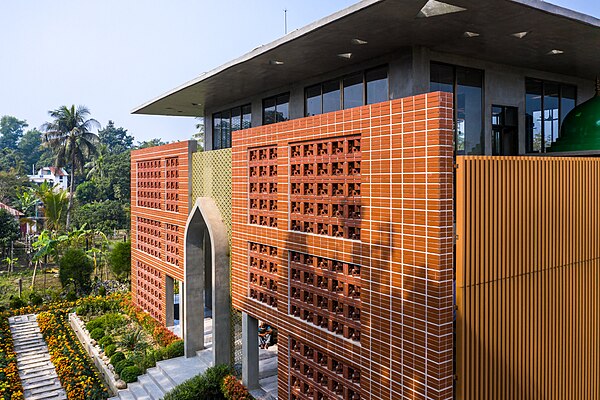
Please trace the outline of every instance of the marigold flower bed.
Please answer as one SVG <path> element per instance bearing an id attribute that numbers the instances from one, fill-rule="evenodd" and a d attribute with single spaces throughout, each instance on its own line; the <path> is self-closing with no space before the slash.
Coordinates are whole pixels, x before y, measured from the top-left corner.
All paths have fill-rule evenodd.
<path id="1" fill-rule="evenodd" d="M 0 316 L 0 400 L 24 400 L 22 384 L 18 372 L 16 355 L 14 351 L 13 343 L 9 325 L 6 315 Z"/>
<path id="2" fill-rule="evenodd" d="M 55 310 L 40 313 L 37 318 L 40 329 L 48 346 L 50 356 L 60 381 L 66 392 L 68 400 L 99 400 L 108 398 L 108 393 L 92 362 L 82 347 L 75 334 L 70 327 L 68 321 L 68 313 L 64 310 Z"/>

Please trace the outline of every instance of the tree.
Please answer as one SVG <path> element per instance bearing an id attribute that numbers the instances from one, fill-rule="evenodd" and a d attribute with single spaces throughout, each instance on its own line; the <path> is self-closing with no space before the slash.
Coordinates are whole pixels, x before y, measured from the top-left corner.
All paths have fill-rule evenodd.
<path id="1" fill-rule="evenodd" d="M 18 144 L 18 152 L 23 161 L 26 171 L 32 171 L 34 166 L 36 170 L 40 167 L 48 166 L 50 165 L 41 165 L 39 161 L 44 153 L 51 153 L 50 150 L 43 146 L 42 135 L 37 129 L 33 129 L 26 132 L 22 137 Z"/>
<path id="2" fill-rule="evenodd" d="M 18 239 L 20 235 L 20 230 L 19 225 L 17 221 L 14 216 L 4 209 L 0 209 L 0 245 L 4 248 L 11 242 Z"/>
<path id="3" fill-rule="evenodd" d="M 36 188 L 36 195 L 43 205 L 46 228 L 51 231 L 58 231 L 62 230 L 63 224 L 65 221 L 65 215 L 67 211 L 68 203 L 69 202 L 67 192 L 63 190 L 56 190 L 46 181 Z"/>
<path id="4" fill-rule="evenodd" d="M 197 147 L 198 151 L 204 151 L 205 137 L 205 131 L 204 118 L 202 117 L 197 117 L 198 122 L 199 121 L 196 125 L 197 132 L 196 133 L 192 135 L 192 139 L 196 140 L 197 142 Z"/>
<path id="5" fill-rule="evenodd" d="M 12 116 L 4 115 L 0 120 L 0 148 L 4 149 L 8 149 L 17 150 L 17 144 L 23 134 L 23 129 L 27 127 L 28 125 L 25 120 L 20 120 Z"/>
<path id="6" fill-rule="evenodd" d="M 11 204 L 14 204 L 18 198 L 18 194 L 24 187 L 28 187 L 30 184 L 26 176 L 17 173 L 13 170 L 6 171 L 4 170 L 0 170 L 0 202 Z"/>
<path id="7" fill-rule="evenodd" d="M 69 198 L 66 216 L 66 230 L 68 230 L 71 222 L 71 213 L 73 205 L 75 184 L 75 171 L 83 172 L 84 164 L 93 156 L 97 154 L 97 148 L 99 141 L 98 136 L 90 131 L 94 128 L 99 128 L 99 123 L 94 119 L 88 119 L 90 113 L 87 107 L 79 105 L 76 109 L 73 104 L 70 108 L 63 106 L 53 111 L 49 111 L 49 115 L 53 118 L 53 121 L 45 123 L 42 128 L 46 132 L 45 140 L 49 147 L 53 149 L 56 157 L 56 166 L 70 168 L 70 179 Z"/>
<path id="8" fill-rule="evenodd" d="M 110 261 L 111 269 L 113 273 L 117 278 L 122 279 L 128 277 L 131 271 L 131 242 L 119 242 L 115 244 L 115 245 L 110 255 Z"/>
<path id="9" fill-rule="evenodd" d="M 21 156 L 17 151 L 11 148 L 5 147 L 7 148 L 0 148 L 0 170 L 9 171 L 13 171 L 21 175 L 24 175 L 25 169 L 25 165 Z"/>
<path id="10" fill-rule="evenodd" d="M 101 202 L 96 202 L 82 205 L 76 209 L 73 218 L 73 223 L 78 226 L 86 225 L 91 229 L 100 231 L 107 234 L 117 229 L 124 229 L 128 227 L 129 217 L 122 204 L 114 200 L 108 200 Z"/>
<path id="11" fill-rule="evenodd" d="M 89 288 L 91 281 L 91 275 L 94 269 L 93 261 L 87 256 L 83 250 L 79 249 L 68 249 L 60 259 L 59 264 L 59 278 L 63 287 L 66 287 L 69 283 L 74 282 L 75 288 L 83 291 Z"/>
<path id="12" fill-rule="evenodd" d="M 109 121 L 106 127 L 98 132 L 99 139 L 102 144 L 105 145 L 109 153 L 116 154 L 124 152 L 131 149 L 135 138 L 127 133 L 127 130 L 121 127 L 115 127 L 114 122 L 110 120 Z"/>
<path id="13" fill-rule="evenodd" d="M 167 143 L 162 141 L 161 139 L 155 138 L 147 141 L 139 142 L 138 143 L 136 147 L 138 149 L 142 149 L 152 147 L 159 146 L 167 144 Z"/>

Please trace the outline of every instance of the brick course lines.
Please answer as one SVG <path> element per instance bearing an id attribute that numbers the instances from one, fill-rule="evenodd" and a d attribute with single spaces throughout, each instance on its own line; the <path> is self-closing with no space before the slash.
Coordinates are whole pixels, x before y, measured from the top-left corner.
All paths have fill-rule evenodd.
<path id="1" fill-rule="evenodd" d="M 134 301 L 163 323 L 166 319 L 166 296 L 165 280 L 167 275 L 181 281 L 184 281 L 183 270 L 184 232 L 190 205 L 190 158 L 195 146 L 190 142 L 180 142 L 161 146 L 132 151 L 131 156 L 131 196 L 132 292 Z"/>
<path id="2" fill-rule="evenodd" d="M 360 399 L 428 398 L 447 399 L 452 397 L 452 286 L 453 160 L 452 107 L 451 96 L 440 92 L 419 96 L 234 132 L 232 140 L 233 197 L 232 202 L 232 286 L 234 306 L 278 327 L 280 332 L 279 389 L 281 398 L 308 398 L 297 386 L 320 390 L 319 373 L 323 373 L 315 360 L 303 360 L 303 365 L 311 368 L 312 377 L 290 366 L 292 339 L 322 354 L 336 355 L 343 364 L 353 366 L 360 375 Z M 291 277 L 291 251 L 360 266 L 360 343 L 328 330 L 332 315 L 322 314 L 329 318 L 327 326 L 315 316 L 307 322 L 293 315 L 290 294 L 297 285 Z M 331 176 L 336 160 L 327 165 L 317 160 L 322 143 L 331 144 L 349 138 L 360 140 L 360 241 L 347 239 L 346 232 L 335 238 L 331 226 L 318 235 L 317 215 L 303 222 L 313 223 L 313 233 L 291 232 L 294 215 L 303 214 L 309 206 L 318 214 L 320 202 L 309 197 L 293 200 L 294 195 L 304 196 L 307 189 L 320 190 L 319 184 L 327 183 L 327 190 L 334 190 L 335 180 L 317 182 L 319 168 Z M 250 170 L 252 162 L 249 152 L 259 148 L 276 150 L 276 209 L 269 203 L 270 211 L 277 220 L 277 227 L 249 223 L 251 191 Z M 277 309 L 249 297 L 249 243 L 277 247 Z M 302 172 L 311 163 L 315 181 L 294 181 L 294 171 Z M 305 156 L 301 147 L 307 143 L 312 146 L 314 158 L 303 163 L 294 161 Z M 347 156 L 340 172 L 347 173 L 349 163 L 356 161 Z M 326 390 L 320 391 L 333 398 L 328 379 Z M 338 391 L 337 397 L 348 398 L 348 393 Z M 327 203 L 327 213 L 335 212 L 331 203 Z M 346 216 L 350 210 L 336 208 Z M 351 387 L 345 376 L 340 381 Z M 342 188 L 346 196 L 348 187 Z"/>

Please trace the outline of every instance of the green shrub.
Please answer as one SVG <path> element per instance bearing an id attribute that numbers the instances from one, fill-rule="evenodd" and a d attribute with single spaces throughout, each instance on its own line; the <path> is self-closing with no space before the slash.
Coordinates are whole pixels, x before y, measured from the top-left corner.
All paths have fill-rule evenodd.
<path id="1" fill-rule="evenodd" d="M 110 363 L 114 366 L 120 361 L 124 360 L 125 359 L 125 355 L 121 352 L 120 351 L 116 351 L 111 357 L 110 355 Z"/>
<path id="2" fill-rule="evenodd" d="M 98 341 L 98 344 L 104 348 L 109 345 L 110 345 L 114 344 L 114 340 L 112 336 L 108 335 L 103 337 Z"/>
<path id="3" fill-rule="evenodd" d="M 142 374 L 143 373 L 141 369 L 139 367 L 135 366 L 129 366 L 124 368 L 120 374 L 119 374 L 122 380 L 127 383 L 131 383 L 136 381 L 138 376 Z"/>
<path id="4" fill-rule="evenodd" d="M 91 281 L 91 275 L 94 269 L 94 266 L 92 261 L 83 250 L 71 248 L 65 251 L 64 255 L 59 259 L 59 278 L 63 287 L 65 287 L 72 281 L 77 289 L 85 290 L 89 288 Z"/>
<path id="5" fill-rule="evenodd" d="M 115 244 L 115 245 L 110 255 L 110 263 L 111 269 L 114 275 L 120 280 L 126 279 L 129 275 L 131 271 L 131 242 L 119 242 Z"/>
<path id="6" fill-rule="evenodd" d="M 97 328 L 104 328 L 103 323 L 103 321 L 99 318 L 95 318 L 86 323 L 86 329 L 91 332 L 93 330 Z"/>
<path id="7" fill-rule="evenodd" d="M 141 329 L 137 329 L 137 330 L 125 333 L 122 337 L 120 343 L 121 346 L 128 350 L 135 351 L 143 350 L 148 347 L 148 343 L 144 339 L 143 334 Z"/>
<path id="8" fill-rule="evenodd" d="M 105 286 L 100 286 L 98 290 L 98 295 L 103 297 L 106 296 L 107 291 Z"/>
<path id="9" fill-rule="evenodd" d="M 134 364 L 131 360 L 125 359 L 124 359 L 114 364 L 115 370 L 116 373 L 120 375 L 124 368 L 125 369 L 127 367 L 134 366 Z"/>
<path id="10" fill-rule="evenodd" d="M 100 328 L 94 328 L 90 333 L 90 338 L 95 340 L 98 341 L 104 337 L 105 336 L 105 332 L 104 329 Z"/>
<path id="11" fill-rule="evenodd" d="M 166 346 L 166 355 L 168 359 L 174 358 L 176 357 L 180 357 L 184 355 L 184 341 L 182 340 L 178 340 Z"/>
<path id="12" fill-rule="evenodd" d="M 29 296 L 29 303 L 33 306 L 38 306 L 42 304 L 43 304 L 43 299 L 41 296 L 34 292 L 32 292 Z"/>
<path id="13" fill-rule="evenodd" d="M 17 309 L 23 307 L 25 307 L 27 304 L 18 296 L 11 295 L 9 301 L 9 307 L 12 309 Z"/>
<path id="14" fill-rule="evenodd" d="M 122 314 L 116 313 L 109 313 L 101 317 L 104 325 L 103 326 L 108 329 L 115 329 L 122 326 L 126 323 L 126 319 L 125 318 Z"/>
<path id="15" fill-rule="evenodd" d="M 104 349 L 105 355 L 108 357 L 112 357 L 115 353 L 117 348 L 115 344 L 108 344 Z"/>
<path id="16" fill-rule="evenodd" d="M 77 295 L 75 291 L 73 290 L 69 290 L 66 295 L 66 300 L 70 302 L 73 302 L 77 300 Z"/>
<path id="17" fill-rule="evenodd" d="M 177 386 L 171 391 L 164 396 L 163 400 L 194 400 L 199 399 L 226 400 L 221 389 L 221 385 L 225 377 L 231 373 L 231 368 L 226 365 L 219 365 L 208 369 L 203 374 L 192 378 L 184 382 Z"/>

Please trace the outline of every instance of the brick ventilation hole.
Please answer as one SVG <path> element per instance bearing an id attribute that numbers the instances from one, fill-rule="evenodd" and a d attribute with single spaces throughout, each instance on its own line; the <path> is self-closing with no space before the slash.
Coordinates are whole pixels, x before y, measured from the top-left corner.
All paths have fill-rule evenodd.
<path id="1" fill-rule="evenodd" d="M 147 161 L 141 161 L 137 163 L 137 206 L 162 210 L 162 164 L 161 160 L 151 160 Z"/>
<path id="2" fill-rule="evenodd" d="M 349 365 L 329 354 L 315 349 L 297 339 L 289 337 L 290 355 L 290 397 L 295 400 L 314 399 L 329 399 L 360 400 L 360 372 L 358 368 Z"/>
<path id="3" fill-rule="evenodd" d="M 166 190 L 166 201 L 165 207 L 166 211 L 179 212 L 179 184 L 178 180 L 179 176 L 178 165 L 179 167 L 179 160 L 177 156 L 172 158 L 165 158 Z"/>
<path id="4" fill-rule="evenodd" d="M 277 228 L 277 148 L 274 146 L 265 147 L 248 150 L 249 176 L 249 223 L 263 226 Z"/>
<path id="5" fill-rule="evenodd" d="M 163 301 L 163 286 L 164 276 L 162 272 L 142 262 L 138 261 L 137 264 L 137 282 L 139 290 L 138 292 L 137 301 L 139 306 L 150 313 L 153 317 L 164 323 L 162 299 Z"/>
<path id="6" fill-rule="evenodd" d="M 180 233 L 180 228 L 176 225 L 166 223 L 165 226 L 166 235 L 165 233 L 165 246 L 166 262 L 176 266 L 180 265 L 179 239 Z"/>
<path id="7" fill-rule="evenodd" d="M 278 263 L 277 258 L 278 251 L 276 247 L 255 243 L 249 243 L 249 280 L 248 293 L 249 297 L 272 307 L 277 308 Z"/>
<path id="8" fill-rule="evenodd" d="M 360 298 L 361 286 L 360 273 L 361 267 L 357 265 L 296 252 L 290 252 L 290 313 L 294 316 L 348 339 L 360 342 L 360 321 L 361 305 Z"/>
<path id="9" fill-rule="evenodd" d="M 291 230 L 354 240 L 360 240 L 360 222 L 361 218 L 360 201 L 361 171 L 361 156 L 360 137 L 352 136 L 303 143 L 291 143 L 290 172 Z"/>
<path id="10" fill-rule="evenodd" d="M 162 226 L 161 222 L 152 220 L 147 218 L 137 217 L 137 249 L 149 255 L 156 257 L 160 259 L 162 255 L 161 251 L 162 249 L 162 233 L 161 235 Z"/>

